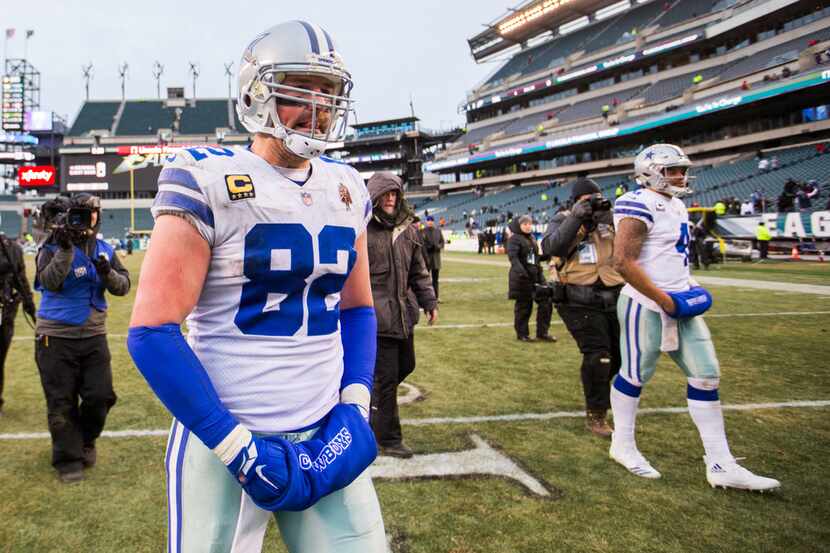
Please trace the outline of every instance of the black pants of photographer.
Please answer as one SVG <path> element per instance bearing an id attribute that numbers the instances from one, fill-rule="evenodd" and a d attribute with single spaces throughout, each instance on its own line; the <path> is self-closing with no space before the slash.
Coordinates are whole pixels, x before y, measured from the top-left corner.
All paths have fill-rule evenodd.
<path id="1" fill-rule="evenodd" d="M 3 403 L 5 361 L 10 348 L 14 331 L 14 323 L 19 304 L 14 303 L 2 307 L 2 318 L 0 318 L 0 411 L 2 411 Z"/>
<path id="2" fill-rule="evenodd" d="M 620 329 L 618 320 L 615 312 L 564 304 L 557 306 L 557 310 L 568 330 L 575 340 L 583 357 L 581 368 L 581 377 L 587 410 L 604 411 L 610 408 L 610 382 L 618 371 L 621 363 L 620 352 Z"/>
<path id="3" fill-rule="evenodd" d="M 411 332 L 408 339 L 400 339 L 381 337 L 377 337 L 377 352 L 372 395 L 370 420 L 378 445 L 385 447 L 393 447 L 402 444 L 402 437 L 397 398 L 397 387 L 415 369 L 414 337 Z"/>
<path id="4" fill-rule="evenodd" d="M 113 389 L 109 350 L 106 335 L 80 339 L 59 338 L 40 335 L 36 341 L 35 355 L 46 399 L 48 427 L 52 438 L 52 464 L 59 473 L 74 472 L 82 469 L 85 447 L 94 447 L 95 441 L 102 432 L 108 412 L 117 400 Z"/>
<path id="5" fill-rule="evenodd" d="M 529 322 L 532 312 L 534 302 L 532 297 L 515 300 L 514 311 L 514 327 L 516 332 L 517 338 L 529 337 Z M 536 322 L 536 334 L 537 338 L 547 336 L 549 331 L 552 313 L 552 304 L 548 302 L 537 303 Z"/>

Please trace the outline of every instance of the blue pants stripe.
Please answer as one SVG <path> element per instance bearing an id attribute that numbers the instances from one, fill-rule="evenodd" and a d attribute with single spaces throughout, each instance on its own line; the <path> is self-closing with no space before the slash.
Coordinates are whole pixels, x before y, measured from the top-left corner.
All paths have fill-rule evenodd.
<path id="1" fill-rule="evenodd" d="M 632 378 L 632 372 L 631 367 L 632 359 L 630 341 L 630 334 L 626 331 L 626 348 L 627 368 L 629 380 Z M 628 303 L 626 308 L 625 321 L 625 327 L 627 330 L 629 324 L 630 314 L 632 303 L 632 301 L 629 297 Z"/>

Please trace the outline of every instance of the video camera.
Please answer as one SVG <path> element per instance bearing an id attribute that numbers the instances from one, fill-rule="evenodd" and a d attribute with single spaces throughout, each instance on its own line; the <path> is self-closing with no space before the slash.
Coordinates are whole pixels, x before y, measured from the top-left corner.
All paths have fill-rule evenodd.
<path id="1" fill-rule="evenodd" d="M 33 225 L 38 234 L 44 239 L 52 238 L 56 232 L 68 232 L 72 239 L 79 239 L 88 234 L 94 227 L 92 214 L 97 208 L 94 201 L 89 202 L 90 195 L 79 195 L 73 198 L 57 197 L 44 202 L 34 217 Z"/>
<path id="2" fill-rule="evenodd" d="M 47 201 L 41 207 L 38 227 L 45 232 L 51 232 L 64 229 L 80 233 L 92 229 L 92 214 L 93 210 L 89 207 L 73 205 L 72 201 L 64 197 L 59 197 Z"/>
<path id="3" fill-rule="evenodd" d="M 590 205 L 593 212 L 607 211 L 611 209 L 612 206 L 611 201 L 605 198 L 600 194 L 596 194 L 590 197 Z"/>

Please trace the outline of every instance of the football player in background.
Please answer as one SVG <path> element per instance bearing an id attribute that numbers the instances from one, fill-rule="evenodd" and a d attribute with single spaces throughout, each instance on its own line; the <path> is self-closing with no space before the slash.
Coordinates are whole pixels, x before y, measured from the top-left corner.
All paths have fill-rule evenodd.
<path id="1" fill-rule="evenodd" d="M 686 195 L 690 160 L 679 147 L 668 144 L 655 144 L 643 150 L 635 159 L 635 179 L 642 188 L 624 194 L 616 200 L 614 211 L 616 234 L 614 249 L 615 267 L 627 282 L 618 301 L 618 314 L 621 330 L 622 365 L 611 390 L 611 402 L 615 426 L 609 456 L 635 475 L 653 479 L 661 476 L 637 449 L 635 441 L 635 421 L 642 387 L 652 376 L 661 352 L 667 352 L 687 376 L 687 399 L 690 415 L 700 434 L 705 450 L 706 476 L 710 486 L 764 491 L 779 488 L 777 480 L 756 475 L 738 464 L 729 450 L 718 393 L 720 369 L 708 328 L 701 316 L 712 304 L 711 294 L 691 279 L 688 262 L 689 222 L 686 208 L 679 196 Z"/>
<path id="2" fill-rule="evenodd" d="M 166 454 L 169 516 L 169 552 L 259 552 L 271 513 L 289 552 L 386 552 L 384 527 L 377 496 L 366 469 L 378 452 L 367 421 L 375 358 L 376 323 L 370 285 L 365 231 L 372 207 L 363 180 L 353 168 L 321 156 L 328 143 L 343 140 L 351 110 L 351 78 L 328 33 L 316 25 L 298 20 L 274 26 L 255 38 L 245 50 L 239 73 L 238 115 L 243 124 L 254 136 L 250 148 L 192 147 L 172 155 L 159 176 L 159 189 L 152 210 L 155 220 L 152 243 L 144 261 L 127 344 L 139 370 L 174 417 Z M 186 342 L 178 329 L 186 316 L 189 332 Z"/>

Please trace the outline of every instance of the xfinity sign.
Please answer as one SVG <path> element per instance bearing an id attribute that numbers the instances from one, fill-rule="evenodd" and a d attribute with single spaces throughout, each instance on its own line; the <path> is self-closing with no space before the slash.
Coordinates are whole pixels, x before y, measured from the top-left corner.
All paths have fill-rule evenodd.
<path id="1" fill-rule="evenodd" d="M 20 187 L 53 186 L 55 183 L 56 168 L 52 166 L 27 166 L 18 168 L 18 182 Z"/>

